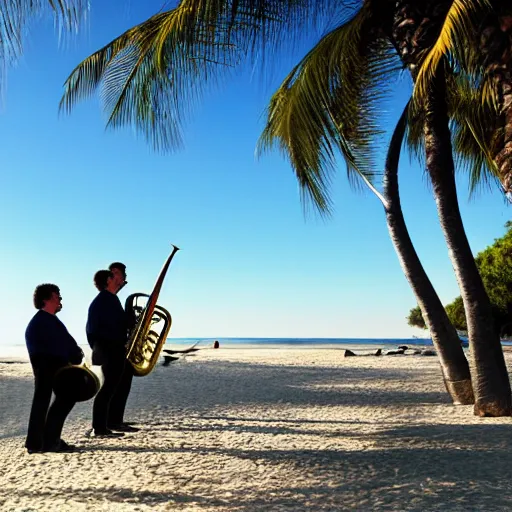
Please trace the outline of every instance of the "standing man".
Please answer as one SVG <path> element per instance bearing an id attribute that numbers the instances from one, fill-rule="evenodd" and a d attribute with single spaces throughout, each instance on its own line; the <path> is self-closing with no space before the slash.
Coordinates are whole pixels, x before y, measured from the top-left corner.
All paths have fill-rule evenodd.
<path id="1" fill-rule="evenodd" d="M 36 287 L 33 297 L 34 307 L 39 310 L 30 321 L 25 332 L 26 343 L 35 380 L 35 387 L 25 446 L 29 453 L 46 452 L 67 452 L 72 451 L 76 448 L 61 439 L 62 428 L 66 418 L 76 403 L 70 396 L 56 396 L 50 407 L 54 377 L 58 371 L 70 363 L 79 364 L 83 358 L 83 353 L 62 322 L 55 316 L 62 308 L 62 299 L 59 288 L 54 284 L 46 283 Z"/>
<path id="2" fill-rule="evenodd" d="M 127 327 L 126 315 L 117 295 L 120 285 L 110 270 L 99 270 L 94 277 L 94 283 L 99 292 L 89 307 L 86 329 L 88 342 L 92 349 L 92 364 L 103 366 L 104 382 L 94 401 L 92 426 L 94 436 L 101 437 L 120 437 L 125 434 L 118 432 L 113 432 L 108 425 L 109 412 L 112 400 L 123 374 L 126 359 Z"/>
<path id="3" fill-rule="evenodd" d="M 109 410 L 108 421 L 108 427 L 113 430 L 123 432 L 134 432 L 140 430 L 132 426 L 124 421 L 124 416 L 126 405 L 131 388 L 133 377 L 133 370 L 132 366 L 126 358 L 126 351 L 125 353 L 125 362 L 120 381 L 112 398 Z M 115 262 L 108 266 L 113 275 L 115 284 L 119 287 L 118 291 L 127 284 L 126 277 L 126 265 L 120 262 Z M 134 326 L 126 324 L 128 329 Z"/>

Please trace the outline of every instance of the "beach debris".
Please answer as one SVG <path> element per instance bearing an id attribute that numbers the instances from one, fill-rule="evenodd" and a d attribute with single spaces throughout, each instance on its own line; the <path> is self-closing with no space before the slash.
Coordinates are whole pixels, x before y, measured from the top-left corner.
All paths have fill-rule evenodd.
<path id="1" fill-rule="evenodd" d="M 357 356 L 381 356 L 382 354 L 382 348 L 381 350 L 380 348 L 375 351 L 370 353 L 357 354 L 351 350 L 345 349 L 344 353 L 344 357 Z"/>
<path id="2" fill-rule="evenodd" d="M 197 348 L 194 347 L 198 344 L 196 343 L 191 347 L 183 350 L 179 350 L 163 349 L 163 353 L 164 352 L 171 355 L 176 354 L 188 354 L 199 350 L 201 349 Z"/>
<path id="3" fill-rule="evenodd" d="M 406 352 L 405 351 L 404 349 L 398 349 L 394 350 L 390 350 L 385 353 L 385 355 L 402 355 Z"/>
<path id="4" fill-rule="evenodd" d="M 161 350 L 170 355 L 163 355 L 164 361 L 163 366 L 169 366 L 170 363 L 177 360 L 181 357 L 183 358 L 192 356 L 196 352 L 201 349 L 195 347 L 199 344 L 199 341 L 188 348 L 180 350 L 166 349 Z"/>
<path id="5" fill-rule="evenodd" d="M 435 350 L 426 348 L 420 349 L 416 349 L 410 348 L 405 345 L 401 345 L 396 349 L 384 351 L 380 348 L 375 351 L 370 352 L 366 351 L 362 353 L 357 353 L 351 350 L 347 349 L 344 350 L 344 357 L 361 356 L 371 356 L 394 355 L 414 355 L 433 356 L 437 355 Z"/>
<path id="6" fill-rule="evenodd" d="M 163 356 L 164 358 L 164 364 L 163 362 L 162 366 L 169 366 L 171 362 L 175 361 L 179 359 L 179 357 L 169 356 Z"/>

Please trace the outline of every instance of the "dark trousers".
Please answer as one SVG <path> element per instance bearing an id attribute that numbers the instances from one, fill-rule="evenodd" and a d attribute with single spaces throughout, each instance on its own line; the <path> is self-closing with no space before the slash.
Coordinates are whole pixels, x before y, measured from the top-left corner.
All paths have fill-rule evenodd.
<path id="1" fill-rule="evenodd" d="M 39 450 L 55 446 L 59 442 L 65 420 L 77 401 L 69 397 L 56 397 L 51 405 L 53 381 L 57 371 L 68 363 L 61 359 L 47 355 L 35 355 L 30 358 L 35 380 L 35 387 L 28 427 L 28 431 L 25 445 L 28 450 Z"/>
<path id="2" fill-rule="evenodd" d="M 118 425 L 124 423 L 124 414 L 134 375 L 132 365 L 125 359 L 124 366 L 121 377 L 110 403 L 107 425 Z"/>
<path id="3" fill-rule="evenodd" d="M 93 414 L 92 425 L 94 430 L 103 431 L 108 428 L 110 408 L 115 394 L 122 377 L 126 360 L 123 353 L 118 355 L 112 355 L 104 359 L 102 366 L 104 378 L 104 382 L 94 401 L 93 408 Z"/>

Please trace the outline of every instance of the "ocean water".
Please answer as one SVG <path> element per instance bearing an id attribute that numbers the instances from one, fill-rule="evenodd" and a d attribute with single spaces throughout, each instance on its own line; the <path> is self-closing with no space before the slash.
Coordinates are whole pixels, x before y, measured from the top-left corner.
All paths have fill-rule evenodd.
<path id="1" fill-rule="evenodd" d="M 381 347 L 386 349 L 395 348 L 399 345 L 418 346 L 428 346 L 433 344 L 431 338 L 316 338 L 220 338 L 167 338 L 166 346 L 191 346 L 196 343 L 198 348 L 204 348 L 211 347 L 216 339 L 221 347 L 230 348 L 257 348 L 261 347 L 268 348 L 287 348 L 291 349 L 296 348 L 352 348 L 365 348 L 372 349 Z"/>
<path id="2" fill-rule="evenodd" d="M 167 338 L 166 347 L 180 349 L 189 347 L 196 344 L 196 348 L 211 348 L 217 339 L 221 348 L 242 348 L 253 349 L 262 347 L 267 349 L 276 348 L 299 349 L 342 348 L 359 350 L 380 348 L 387 349 L 395 348 L 399 345 L 418 346 L 428 346 L 433 344 L 430 338 L 384 338 L 380 339 L 374 338 L 226 338 L 218 337 L 216 338 Z M 0 359 L 17 358 L 28 359 L 25 344 L 0 344 Z M 88 345 L 80 345 L 86 354 L 90 351 Z"/>

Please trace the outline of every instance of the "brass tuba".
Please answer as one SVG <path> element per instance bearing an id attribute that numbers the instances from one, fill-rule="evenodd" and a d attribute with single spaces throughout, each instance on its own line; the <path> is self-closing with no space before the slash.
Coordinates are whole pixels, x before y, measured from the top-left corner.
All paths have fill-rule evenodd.
<path id="1" fill-rule="evenodd" d="M 150 373 L 156 364 L 171 327 L 172 319 L 169 312 L 156 304 L 168 268 L 175 254 L 180 249 L 173 245 L 173 249 L 161 270 L 151 295 L 139 293 L 130 295 L 126 301 L 125 309 L 133 327 L 129 334 L 127 358 L 133 367 L 135 376 L 144 376 Z"/>

